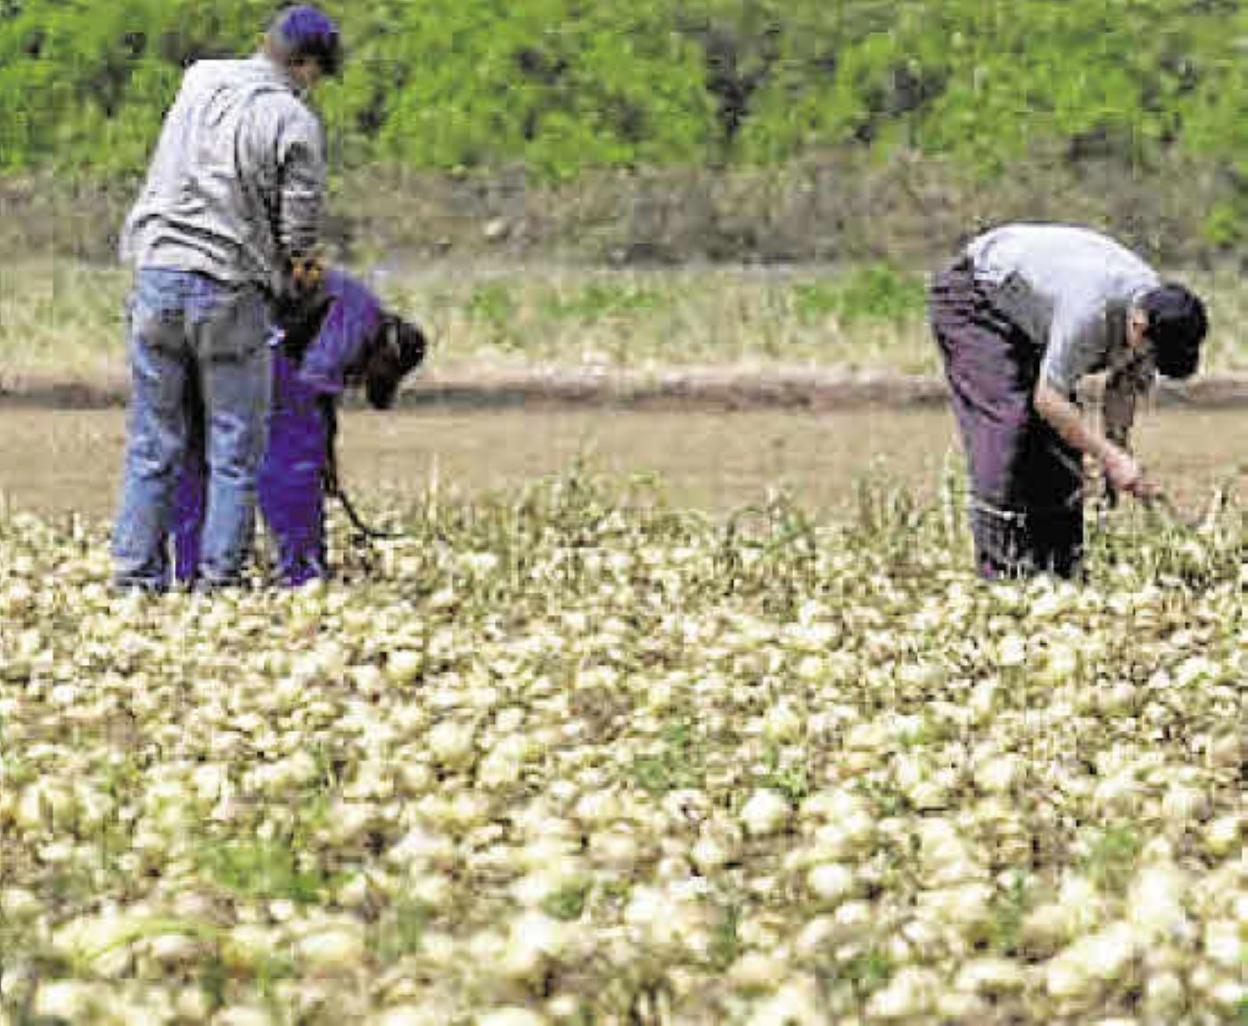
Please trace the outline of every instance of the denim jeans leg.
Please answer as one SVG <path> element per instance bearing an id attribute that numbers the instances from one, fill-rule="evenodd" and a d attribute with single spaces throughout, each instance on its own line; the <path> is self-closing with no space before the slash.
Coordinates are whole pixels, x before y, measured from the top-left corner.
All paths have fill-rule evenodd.
<path id="1" fill-rule="evenodd" d="M 200 352 L 200 380 L 206 407 L 208 482 L 206 512 L 201 541 L 199 578 L 209 587 L 238 583 L 253 541 L 257 477 L 267 438 L 266 426 L 271 390 L 271 357 L 267 342 L 267 311 L 259 292 L 237 300 L 232 315 L 206 327 L 197 344 Z"/>
<path id="2" fill-rule="evenodd" d="M 129 423 L 129 436 L 123 482 L 113 538 L 114 580 L 119 586 L 158 590 L 168 586 L 167 540 L 175 472 L 183 452 L 185 431 L 182 393 L 189 369 L 189 354 L 186 349 L 176 297 L 170 297 L 170 303 L 153 308 L 139 291 L 133 301 L 129 345 L 133 387 Z"/>
<path id="3" fill-rule="evenodd" d="M 187 416 L 187 439 L 185 453 L 176 482 L 171 526 L 173 538 L 174 566 L 174 578 L 180 583 L 193 585 L 200 560 L 200 537 L 203 525 L 207 485 L 207 469 L 204 434 L 204 408 L 199 394 L 198 375 L 196 371 L 188 381 L 185 407 Z"/>

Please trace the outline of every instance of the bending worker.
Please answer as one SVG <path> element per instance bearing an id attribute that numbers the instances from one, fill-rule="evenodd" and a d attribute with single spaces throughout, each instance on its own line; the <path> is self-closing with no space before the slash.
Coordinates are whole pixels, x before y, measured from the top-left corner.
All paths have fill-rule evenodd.
<path id="1" fill-rule="evenodd" d="M 347 386 L 361 382 L 371 405 L 379 409 L 390 407 L 402 378 L 423 361 L 427 341 L 418 327 L 385 310 L 363 283 L 332 269 L 317 292 L 278 311 L 278 330 L 273 337 L 272 401 L 268 422 L 268 443 L 258 475 L 259 508 L 276 542 L 280 581 L 291 587 L 329 574 L 324 518 L 326 481 L 337 476 L 333 461 L 336 426 L 336 401 Z M 176 578 L 192 582 L 201 560 L 206 484 L 203 413 L 194 409 L 197 399 L 192 396 L 190 443 L 177 488 L 173 528 Z"/>
<path id="2" fill-rule="evenodd" d="M 1150 386 L 1157 372 L 1181 380 L 1195 373 L 1208 322 L 1202 301 L 1181 285 L 1164 283 L 1144 261 L 1110 238 L 1089 229 L 1063 225 L 1010 224 L 974 238 L 955 262 L 934 278 L 929 295 L 931 321 L 942 355 L 968 462 L 972 492 L 971 521 L 978 572 L 986 578 L 1019 577 L 1046 571 L 1070 578 L 1080 571 L 1083 542 L 1083 454 L 1100 462 L 1110 488 L 1148 499 L 1161 492 L 1126 446 L 1137 394 Z M 1106 370 L 1106 433 L 1084 422 L 1075 400 L 1076 385 L 1085 374 Z"/>

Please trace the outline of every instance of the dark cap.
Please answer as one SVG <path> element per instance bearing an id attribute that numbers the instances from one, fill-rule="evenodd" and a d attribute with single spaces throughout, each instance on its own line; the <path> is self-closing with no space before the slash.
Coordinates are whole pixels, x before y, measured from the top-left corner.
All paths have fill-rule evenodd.
<path id="1" fill-rule="evenodd" d="M 333 19 L 313 5 L 304 4 L 285 8 L 276 16 L 269 30 L 270 37 L 281 47 L 289 59 L 310 58 L 317 60 L 326 75 L 335 76 L 341 71 L 342 56 L 339 29 Z"/>
<path id="2" fill-rule="evenodd" d="M 1198 367 L 1200 348 L 1208 331 L 1208 320 L 1203 302 L 1185 287 L 1176 283 L 1167 283 L 1146 293 L 1139 302 L 1139 306 L 1149 320 L 1144 336 L 1151 341 L 1155 363 L 1158 371 L 1167 377 L 1178 379 L 1190 377 Z"/>
<path id="3" fill-rule="evenodd" d="M 385 409 L 392 404 L 399 385 L 403 377 L 418 366 L 424 359 L 427 347 L 426 337 L 418 326 L 392 314 L 384 314 L 378 334 L 378 347 L 364 369 L 364 383 L 367 399 L 374 408 Z"/>

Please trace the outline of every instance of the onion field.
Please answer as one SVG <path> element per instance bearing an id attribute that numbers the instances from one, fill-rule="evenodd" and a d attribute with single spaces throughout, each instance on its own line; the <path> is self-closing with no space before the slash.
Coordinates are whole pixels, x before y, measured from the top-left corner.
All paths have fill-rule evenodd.
<path id="1" fill-rule="evenodd" d="M 428 490 L 391 519 L 405 534 L 362 551 L 336 536 L 345 580 L 292 592 L 261 588 L 218 595 L 121 596 L 110 592 L 107 538 L 94 522 L 8 511 L 0 515 L 0 1023 L 364 1023 L 379 1026 L 821 1026 L 828 1023 L 1210 1024 L 1243 1021 L 1248 888 L 1242 767 L 1245 712 L 1244 511 L 1233 501 L 1188 529 L 1146 510 L 1120 511 L 1093 534 L 1087 583 L 981 584 L 971 574 L 960 503 L 863 486 L 851 519 L 825 526 L 782 495 L 719 517 L 672 508 L 647 484 L 575 470 L 500 493 L 461 498 Z"/>

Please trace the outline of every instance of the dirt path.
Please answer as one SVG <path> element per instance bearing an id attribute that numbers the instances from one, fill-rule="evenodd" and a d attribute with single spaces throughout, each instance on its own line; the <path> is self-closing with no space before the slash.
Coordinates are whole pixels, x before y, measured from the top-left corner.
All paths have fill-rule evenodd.
<path id="1" fill-rule="evenodd" d="M 513 486 L 540 475 L 560 472 L 581 454 L 609 473 L 659 473 L 675 502 L 717 511 L 760 499 L 769 487 L 787 487 L 806 504 L 833 514 L 852 498 L 855 479 L 867 473 L 888 476 L 930 495 L 948 464 L 961 465 L 951 417 L 945 409 L 866 408 L 823 413 L 774 411 L 708 412 L 631 411 L 606 409 L 405 410 L 389 414 L 350 410 L 342 419 L 342 460 L 346 482 L 365 500 L 381 492 L 410 494 L 421 491 L 435 474 L 441 486 L 468 492 Z M 0 409 L 0 490 L 12 506 L 61 514 L 75 510 L 94 517 L 112 515 L 125 435 L 125 416 L 122 410 L 61 411 Z M 1144 416 L 1137 445 L 1149 465 L 1182 501 L 1190 504 L 1208 495 L 1215 483 L 1230 476 L 1240 497 L 1248 495 L 1248 417 L 1241 411 L 1165 409 Z"/>
<path id="2" fill-rule="evenodd" d="M 946 384 L 938 377 L 880 372 L 851 373 L 801 366 L 692 366 L 645 372 L 524 365 L 514 368 L 466 365 L 423 372 L 400 393 L 399 404 L 406 409 L 494 410 L 504 408 L 581 409 L 607 407 L 654 411 L 795 410 L 826 412 L 867 406 L 904 408 L 942 406 L 947 400 Z M 29 375 L 6 375 L 0 370 L 0 409 L 104 409 L 126 405 L 129 388 L 124 378 L 61 379 Z M 1164 385 L 1157 393 L 1157 404 L 1210 410 L 1248 407 L 1248 375 L 1201 376 L 1185 386 Z"/>

